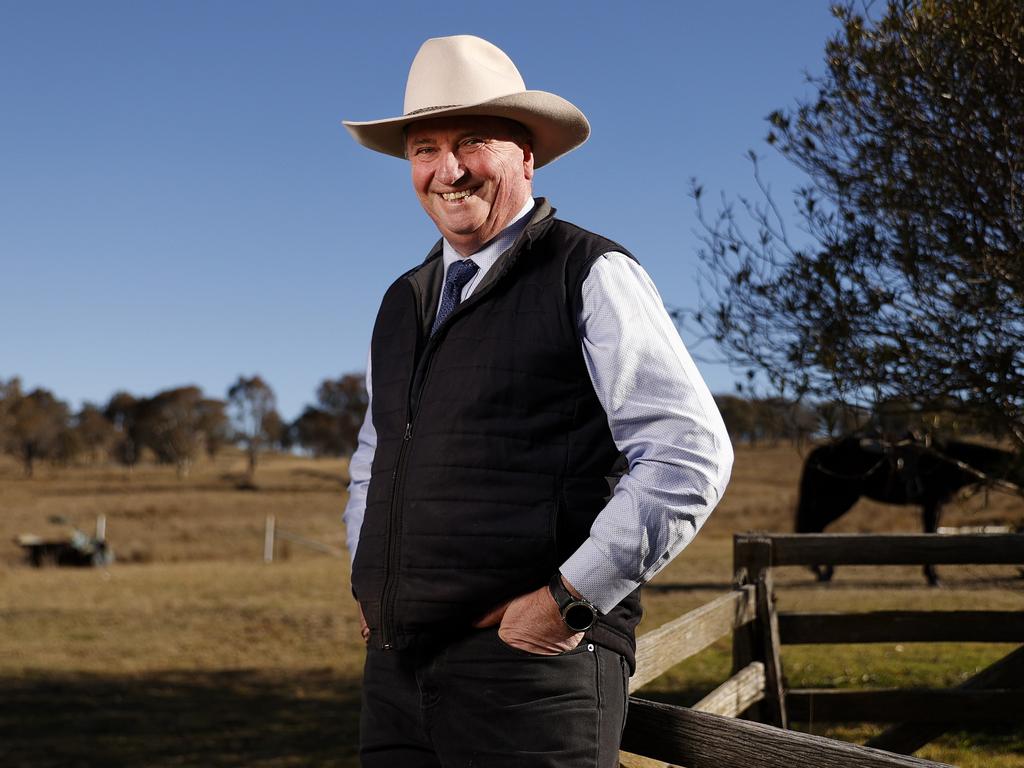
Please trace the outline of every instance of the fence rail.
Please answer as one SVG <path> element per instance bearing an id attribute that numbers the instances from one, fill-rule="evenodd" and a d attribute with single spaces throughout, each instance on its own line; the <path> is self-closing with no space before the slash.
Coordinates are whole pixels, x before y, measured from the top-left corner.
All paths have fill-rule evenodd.
<path id="1" fill-rule="evenodd" d="M 754 620 L 756 594 L 754 586 L 744 586 L 681 616 L 642 636 L 637 644 L 637 670 L 630 680 L 630 692 L 635 691 L 685 659 L 703 650 L 735 629 Z"/>
<path id="2" fill-rule="evenodd" d="M 765 566 L 812 565 L 943 565 L 1024 564 L 1024 534 L 975 534 L 953 535 L 921 534 L 775 534 L 764 536 L 739 534 L 736 540 L 738 545 L 755 544 L 761 541 L 769 542 L 771 560 Z"/>
<path id="3" fill-rule="evenodd" d="M 1024 642 L 1024 611 L 879 611 L 855 613 L 779 613 L 775 606 L 773 568 L 785 565 L 895 565 L 1024 564 L 1024 534 L 918 535 L 860 535 L 856 534 L 738 535 L 733 539 L 736 589 L 638 638 L 637 669 L 629 687 L 632 694 L 675 665 L 732 632 L 734 674 L 690 709 L 631 698 L 624 738 L 622 764 L 628 768 L 684 765 L 688 768 L 941 768 L 944 764 L 906 756 L 943 733 L 953 723 L 1020 722 L 1024 708 L 1024 645 L 954 689 L 920 690 L 890 689 L 861 690 L 785 689 L 781 653 L 782 644 L 925 642 Z M 786 729 L 790 718 L 814 722 L 849 721 L 897 723 L 862 747 Z M 744 713 L 767 723 L 735 719 Z"/>
<path id="4" fill-rule="evenodd" d="M 968 724 L 991 723 L 1010 723 L 1019 721 L 1024 710 L 1024 690 L 899 689 L 849 690 L 821 689 L 800 689 L 787 692 L 786 705 L 793 720 L 818 722 L 925 723 L 938 724 L 950 722 L 950 712 L 955 712 L 958 723 Z"/>
<path id="5" fill-rule="evenodd" d="M 781 642 L 785 644 L 877 643 L 904 642 L 1024 642 L 1024 613 L 1017 611 L 880 611 L 857 613 L 814 613 L 780 612 L 779 619 Z"/>
<path id="6" fill-rule="evenodd" d="M 623 749 L 665 762 L 684 765 L 688 768 L 847 768 L 951 768 L 946 764 L 904 756 L 799 732 L 783 730 L 769 725 L 631 698 L 626 729 L 623 738 Z"/>

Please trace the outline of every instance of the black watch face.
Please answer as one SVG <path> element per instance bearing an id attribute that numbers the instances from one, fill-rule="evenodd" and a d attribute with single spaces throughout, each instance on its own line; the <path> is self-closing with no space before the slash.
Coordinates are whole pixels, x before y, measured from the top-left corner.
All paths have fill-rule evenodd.
<path id="1" fill-rule="evenodd" d="M 566 625 L 571 629 L 578 631 L 585 631 L 591 627 L 594 621 L 595 616 L 593 611 L 590 607 L 583 603 L 573 603 L 568 607 L 563 615 Z"/>

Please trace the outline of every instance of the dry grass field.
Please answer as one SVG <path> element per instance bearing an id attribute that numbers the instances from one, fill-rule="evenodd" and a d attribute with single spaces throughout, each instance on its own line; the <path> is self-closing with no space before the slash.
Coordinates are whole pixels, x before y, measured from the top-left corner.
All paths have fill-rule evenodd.
<path id="1" fill-rule="evenodd" d="M 128 474 L 116 467 L 40 468 L 35 479 L 24 479 L 15 463 L 0 459 L 0 766 L 354 766 L 362 650 L 348 585 L 347 562 L 279 541 L 275 563 L 262 563 L 264 519 L 274 513 L 280 527 L 342 549 L 345 462 L 284 456 L 268 457 L 257 471 L 255 491 L 238 489 L 245 462 L 237 455 L 198 465 L 187 479 L 179 481 L 170 467 L 143 466 Z M 790 530 L 801 457 L 791 446 L 740 450 L 729 494 L 695 543 L 654 582 L 645 597 L 647 613 L 642 632 L 727 590 L 731 576 L 731 534 L 738 530 Z M 927 589 L 917 569 L 840 568 L 832 586 L 819 586 L 800 569 L 782 570 L 778 579 L 780 606 L 785 609 L 986 608 L 1024 610 L 1024 582 L 1010 568 L 940 568 L 943 587 Z M 902 646 L 831 646 L 786 648 L 783 665 L 793 687 L 944 686 L 956 684 L 1009 650 L 1007 646 L 909 644 Z M 63 514 L 88 531 L 101 513 L 119 560 L 108 569 L 30 569 L 12 538 L 19 533 L 59 534 L 47 518 Z M 918 754 L 971 768 L 1024 767 L 1024 727 L 949 734 Z M 727 641 L 686 662 L 644 690 L 642 695 L 668 701 L 692 703 L 728 675 L 729 654 Z M 955 503 L 943 523 L 965 525 L 1024 522 L 1024 502 L 1008 495 L 979 495 Z M 915 531 L 920 526 L 917 510 L 862 503 L 835 528 L 842 531 Z M 854 724 L 835 729 L 812 723 L 800 727 L 856 741 L 867 739 L 876 729 Z"/>

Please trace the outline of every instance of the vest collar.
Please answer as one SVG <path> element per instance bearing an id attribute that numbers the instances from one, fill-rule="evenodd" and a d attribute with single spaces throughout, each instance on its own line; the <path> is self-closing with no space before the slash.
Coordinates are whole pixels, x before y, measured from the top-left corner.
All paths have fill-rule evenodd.
<path id="1" fill-rule="evenodd" d="M 482 282 L 460 306 L 475 304 L 491 291 L 493 286 L 505 276 L 514 265 L 522 252 L 532 247 L 533 242 L 547 230 L 554 218 L 555 209 L 545 197 L 537 198 L 528 224 L 509 248 L 498 259 L 485 276 Z M 422 265 L 409 273 L 407 277 L 415 296 L 422 332 L 426 336 L 432 326 L 444 281 L 443 240 L 439 239 L 429 253 Z"/>

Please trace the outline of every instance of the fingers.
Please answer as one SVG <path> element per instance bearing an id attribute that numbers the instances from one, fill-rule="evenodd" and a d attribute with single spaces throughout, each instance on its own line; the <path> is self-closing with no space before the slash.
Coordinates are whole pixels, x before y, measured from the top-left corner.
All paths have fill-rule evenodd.
<path id="1" fill-rule="evenodd" d="M 370 635 L 370 631 L 360 604 L 359 609 L 359 618 L 361 635 L 364 643 L 368 643 Z"/>
<path id="2" fill-rule="evenodd" d="M 575 649 L 584 637 L 584 633 L 576 633 L 564 638 L 555 638 L 522 631 L 513 628 L 507 629 L 501 628 L 498 633 L 500 639 L 507 645 L 535 655 L 557 655 Z"/>
<path id="3" fill-rule="evenodd" d="M 553 599 L 546 586 L 521 596 L 512 602 L 504 613 L 499 631 L 499 638 L 508 645 L 532 653 L 542 655 L 552 655 L 572 650 L 582 639 L 584 633 L 573 633 L 564 623 Z"/>
<path id="4" fill-rule="evenodd" d="M 498 625 L 502 620 L 508 608 L 512 601 L 508 601 L 498 606 L 473 623 L 473 628 L 484 628 Z"/>

